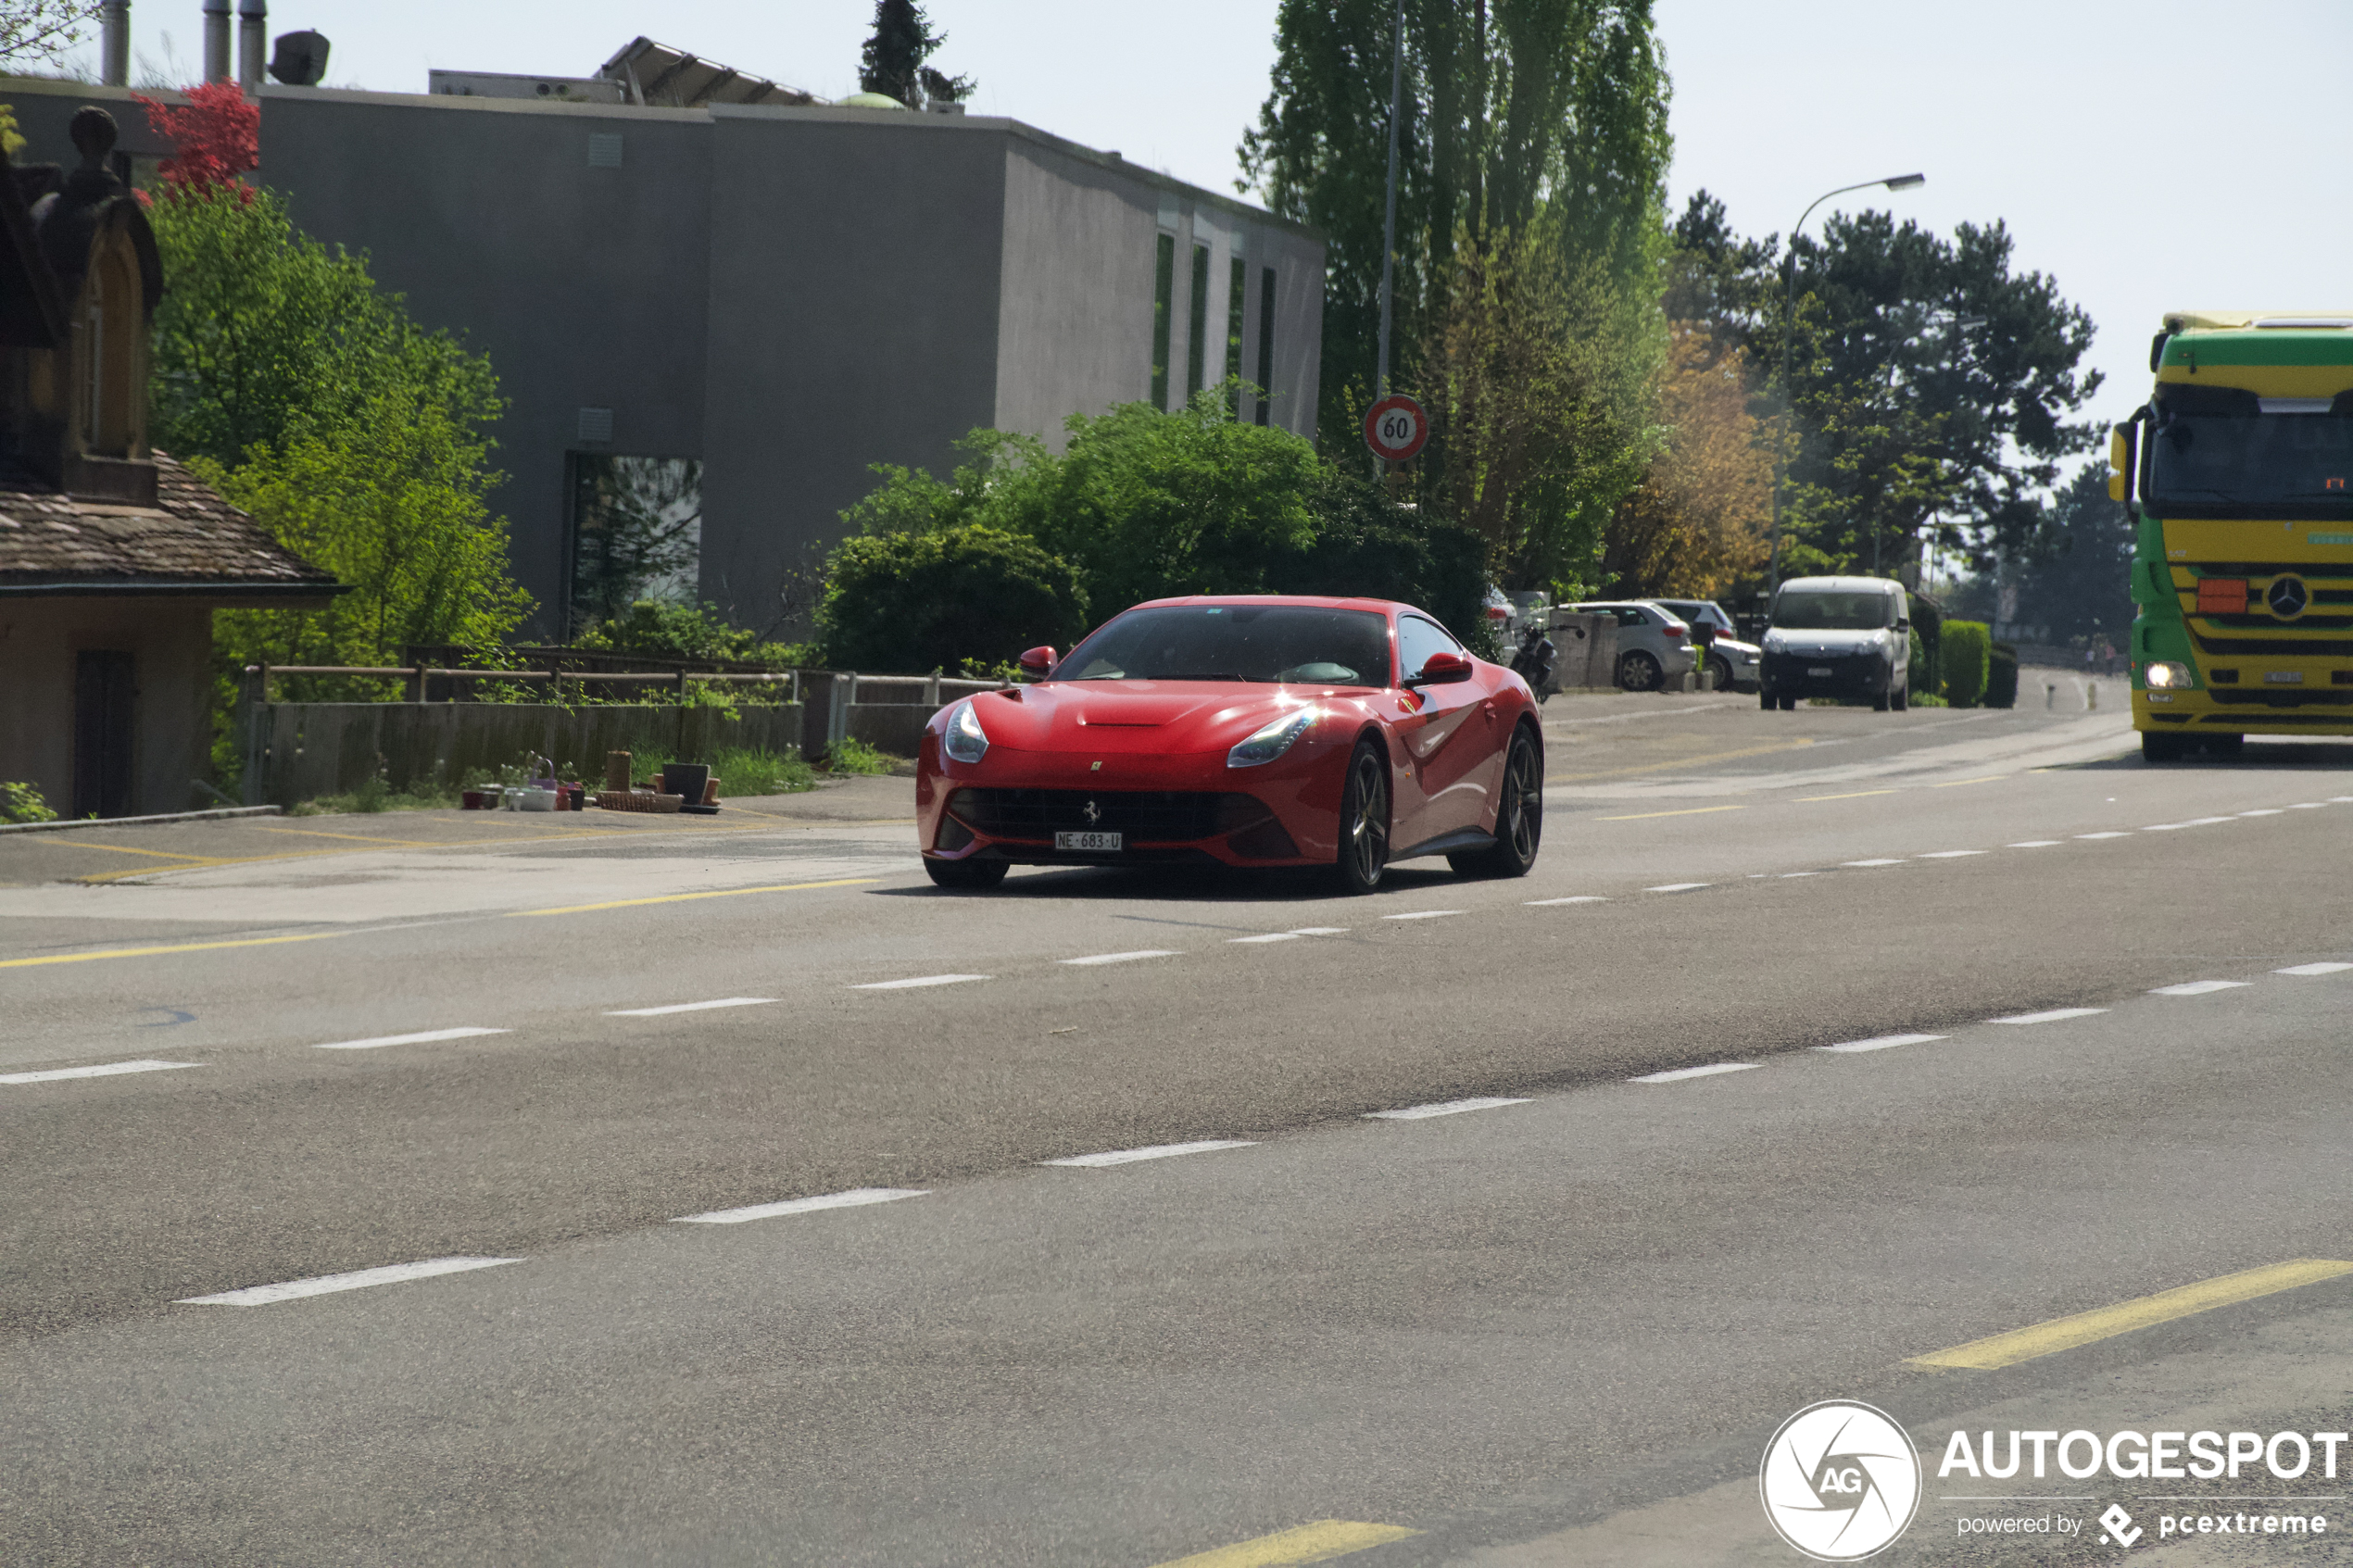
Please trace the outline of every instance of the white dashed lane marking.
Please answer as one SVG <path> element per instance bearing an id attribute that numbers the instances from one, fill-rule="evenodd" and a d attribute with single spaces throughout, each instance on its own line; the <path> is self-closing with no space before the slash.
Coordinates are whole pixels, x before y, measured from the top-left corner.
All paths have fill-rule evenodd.
<path id="1" fill-rule="evenodd" d="M 315 1048 L 345 1050 L 371 1049 L 401 1045 L 434 1043 L 457 1039 L 499 1035 L 511 1032 L 508 1029 L 469 1026 L 316 1045 Z"/>
<path id="2" fill-rule="evenodd" d="M 2064 1008 L 2004 1017 L 1988 1020 L 1990 1023 L 2015 1025 L 2023 1025 L 2059 1022 L 2103 1013 L 2109 1010 L 2099 1008 Z"/>
<path id="3" fill-rule="evenodd" d="M 2010 844 L 2007 847 L 2017 848 L 2025 848 L 2055 847 L 2064 841 L 2051 840 L 2037 840 L 2035 841 L 2022 841 Z"/>
<path id="4" fill-rule="evenodd" d="M 928 1189 L 862 1188 L 813 1197 L 679 1217 L 670 1223 L 717 1224 L 740 1223 L 761 1219 L 841 1208 L 870 1205 L 928 1195 Z"/>
<path id="5" fill-rule="evenodd" d="M 906 989 L 985 981 L 994 977 L 978 974 L 941 974 L 909 978 L 892 981 L 857 985 L 849 987 L 858 989 Z"/>
<path id="6" fill-rule="evenodd" d="M 0 1075 L 0 1085 L 19 1085 L 74 1079 L 80 1079 L 197 1067 L 203 1064 L 145 1060 L 69 1068 L 35 1071 Z"/>
<path id="7" fill-rule="evenodd" d="M 1554 907 L 1608 901 L 1604 897 L 1585 895 L 1524 901 L 1527 907 Z"/>
<path id="8" fill-rule="evenodd" d="M 1818 1050 L 1835 1053 L 1860 1053 L 1942 1040 L 1947 1036 L 1929 1034 L 1897 1034 L 1814 1047 Z"/>
<path id="9" fill-rule="evenodd" d="M 1311 927 L 1244 936 L 1227 939 L 1229 943 L 1243 945 L 1269 944 L 1300 939 L 1306 937 L 1345 935 L 1349 928 Z"/>
<path id="10" fill-rule="evenodd" d="M 2324 809 L 2326 802 L 2298 802 L 2291 805 L 2287 809 Z"/>
<path id="11" fill-rule="evenodd" d="M 1390 921 L 1407 921 L 1440 918 L 1462 914 L 1464 910 L 1454 909 L 1431 909 L 1390 914 L 1381 917 Z"/>
<path id="12" fill-rule="evenodd" d="M 2128 832 L 2110 830 L 2073 835 L 2080 840 L 2100 840 L 2120 838 L 2129 836 Z"/>
<path id="13" fill-rule="evenodd" d="M 176 1304 L 252 1306 L 520 1262 L 520 1258 L 447 1257 L 420 1261 L 244 1288 L 217 1294 L 180 1299 Z"/>
<path id="14" fill-rule="evenodd" d="M 1843 866 L 1854 868 L 1871 868 L 1896 865 L 1905 863 L 1902 859 L 1889 858 L 1866 859 L 1845 862 L 1842 862 Z"/>
<path id="15" fill-rule="evenodd" d="M 1039 1161 L 1043 1165 L 1068 1167 L 1097 1168 L 1254 1146 L 1252 1140 L 1202 1140 L 1190 1142 L 1106 1152 Z"/>
<path id="16" fill-rule="evenodd" d="M 1988 851 L 1969 849 L 1928 852 L 1917 858 L 1924 859 L 1955 859 L 1986 854 Z"/>
<path id="17" fill-rule="evenodd" d="M 2153 988 L 2151 995 L 2172 997 L 2191 997 L 2201 996 L 2233 988 L 2243 988 L 2250 983 L 2224 980 L 2205 980 Z"/>
<path id="18" fill-rule="evenodd" d="M 1181 955 L 1176 950 L 1149 949 L 1090 956 L 1059 960 L 1063 964 L 1076 966 L 1089 966 L 1114 964 Z"/>
<path id="19" fill-rule="evenodd" d="M 2257 817 L 2284 814 L 2284 809 L 2257 809 L 2236 813 L 2240 817 Z"/>
<path id="20" fill-rule="evenodd" d="M 1367 1119 L 1416 1120 L 1529 1103 L 1529 1098 L 1475 1098 L 1364 1113 Z"/>
<path id="21" fill-rule="evenodd" d="M 2288 967 L 2275 970 L 2274 973 L 2292 976 L 2314 976 L 2340 972 L 2353 969 L 2353 963 L 2323 961 Z"/>
<path id="22" fill-rule="evenodd" d="M 1702 889 L 1711 885 L 1705 883 L 1689 883 L 1664 884 L 1646 888 L 1642 891 L 1660 894 L 1675 894 Z"/>
<path id="23" fill-rule="evenodd" d="M 605 1016 L 634 1017 L 651 1017 L 696 1011 L 773 1004 L 776 998 L 730 997 L 706 1001 L 610 1011 Z"/>
<path id="24" fill-rule="evenodd" d="M 1662 1084 L 1734 1073 L 1755 1069 L 1759 1064 L 1752 1062 L 1722 1063 L 1656 1073 L 1634 1077 L 1630 1082 L 1645 1084 Z"/>

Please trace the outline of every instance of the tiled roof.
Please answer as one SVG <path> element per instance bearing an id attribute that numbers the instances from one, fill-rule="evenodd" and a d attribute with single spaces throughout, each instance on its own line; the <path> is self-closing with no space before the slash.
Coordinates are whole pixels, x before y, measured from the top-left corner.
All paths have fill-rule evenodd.
<path id="1" fill-rule="evenodd" d="M 253 518 L 233 507 L 177 462 L 157 451 L 157 506 L 152 508 L 70 498 L 12 463 L 0 464 L 0 592 L 70 583 L 120 587 L 127 591 L 217 587 L 225 592 L 331 592 L 335 579 L 279 546 Z"/>

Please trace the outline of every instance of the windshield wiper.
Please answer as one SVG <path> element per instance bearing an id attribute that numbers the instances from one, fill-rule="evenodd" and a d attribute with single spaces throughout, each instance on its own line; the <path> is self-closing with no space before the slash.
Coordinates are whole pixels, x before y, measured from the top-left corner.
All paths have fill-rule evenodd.
<path id="1" fill-rule="evenodd" d="M 1181 672 L 1163 673 L 1148 678 L 1169 681 L 1219 681 L 1250 682 L 1254 678 L 1234 671 L 1212 671 L 1199 672 L 1189 671 Z"/>

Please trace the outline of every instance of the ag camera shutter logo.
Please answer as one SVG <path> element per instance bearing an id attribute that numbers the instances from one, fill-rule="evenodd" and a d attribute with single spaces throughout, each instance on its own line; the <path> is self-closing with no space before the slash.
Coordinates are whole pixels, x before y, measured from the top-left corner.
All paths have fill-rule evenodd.
<path id="1" fill-rule="evenodd" d="M 1784 1423 L 1767 1448 L 1759 1473 L 1760 1497 L 1769 1522 L 1786 1543 L 1810 1559 L 1832 1562 L 1856 1562 L 1876 1554 L 1901 1536 L 1915 1517 L 1921 1495 L 1921 1472 L 1912 1441 L 1896 1422 L 1874 1407 L 1852 1401 L 1826 1400 L 1805 1408 Z"/>

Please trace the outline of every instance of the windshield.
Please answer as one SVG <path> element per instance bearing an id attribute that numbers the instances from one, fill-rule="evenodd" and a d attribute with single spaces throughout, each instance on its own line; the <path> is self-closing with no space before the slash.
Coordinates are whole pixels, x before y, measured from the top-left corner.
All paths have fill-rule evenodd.
<path id="1" fill-rule="evenodd" d="M 1888 594 L 1864 591 L 1808 591 L 1784 592 L 1776 602 L 1770 618 L 1773 628 L 1783 630 L 1870 630 L 1891 626 L 1895 619 L 1894 598 Z"/>
<path id="2" fill-rule="evenodd" d="M 2173 398 L 2157 404 L 2158 423 L 2151 436 L 2145 498 L 2158 511 L 2272 509 L 2341 511 L 2353 502 L 2353 417 L 2330 411 L 2331 405 L 2313 399 L 2314 411 L 2264 411 L 2257 397 L 2246 395 L 2229 405 L 2214 400 L 2185 409 Z"/>
<path id="3" fill-rule="evenodd" d="M 1387 686 L 1390 673 L 1387 618 L 1378 612 L 1285 605 L 1210 605 L 1139 608 L 1116 617 L 1083 642 L 1056 668 L 1056 680 L 1193 680 L 1302 683 L 1336 685 Z"/>

